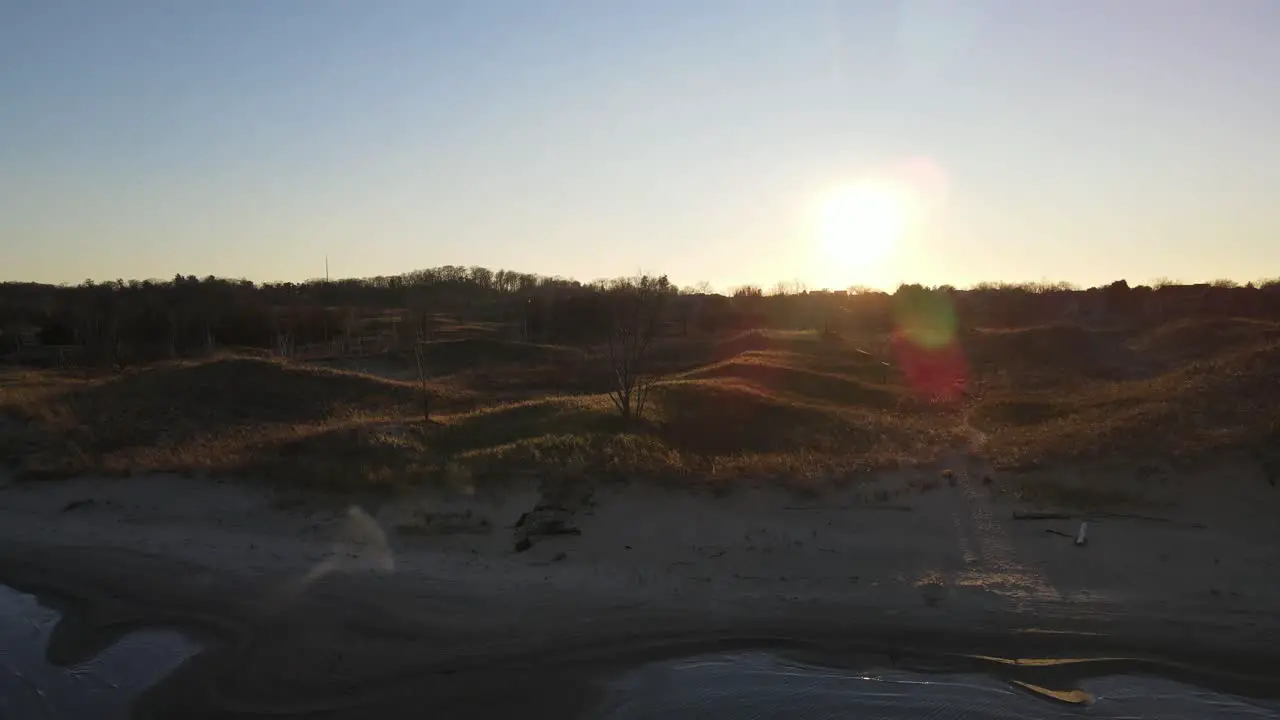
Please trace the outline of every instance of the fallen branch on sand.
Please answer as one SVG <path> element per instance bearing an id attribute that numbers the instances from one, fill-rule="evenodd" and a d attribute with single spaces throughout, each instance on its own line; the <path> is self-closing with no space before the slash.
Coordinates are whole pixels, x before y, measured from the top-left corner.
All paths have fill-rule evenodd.
<path id="1" fill-rule="evenodd" d="M 1070 515 L 1061 512 L 1043 511 L 1022 511 L 1014 510 L 1012 517 L 1016 520 L 1038 520 L 1061 519 L 1070 519 Z"/>
<path id="2" fill-rule="evenodd" d="M 1144 520 L 1148 521 L 1165 523 L 1197 529 L 1207 529 L 1207 525 L 1200 523 L 1183 522 L 1164 517 L 1127 513 L 1106 512 L 1096 514 L 1096 517 L 1103 518 Z"/>
<path id="3" fill-rule="evenodd" d="M 83 499 L 71 501 L 65 504 L 61 512 L 69 512 L 84 507 L 92 506 L 95 501 L 91 498 L 87 499 Z"/>

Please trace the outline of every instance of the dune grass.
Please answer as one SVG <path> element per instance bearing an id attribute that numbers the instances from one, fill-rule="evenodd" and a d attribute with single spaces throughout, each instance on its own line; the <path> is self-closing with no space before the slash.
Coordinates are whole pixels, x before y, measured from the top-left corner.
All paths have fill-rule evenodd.
<path id="1" fill-rule="evenodd" d="M 1266 343 L 1225 351 L 1210 360 L 1192 362 L 1151 378 L 1121 382 L 1082 383 L 1073 393 L 998 393 L 984 398 L 973 408 L 972 420 L 994 439 L 989 450 L 999 465 L 1021 467 L 1053 460 L 1126 456 L 1161 456 L 1193 457 L 1235 448 L 1256 448 L 1280 441 L 1280 388 L 1274 379 L 1280 374 L 1280 343 Z"/>
<path id="2" fill-rule="evenodd" d="M 12 382 L 0 399 L 0 407 L 15 429 L 6 435 L 5 454 L 28 475 L 62 475 L 88 472 L 239 471 L 276 445 L 297 441 L 319 431 L 361 423 L 372 417 L 405 417 L 421 409 L 417 385 L 357 373 L 253 358 L 225 357 L 205 361 L 165 363 L 129 371 L 77 377 L 67 374 L 39 373 L 44 382 Z M 476 399 L 453 388 L 438 385 L 430 388 L 440 406 L 466 406 Z"/>
<path id="3" fill-rule="evenodd" d="M 433 416 L 423 421 L 418 383 L 406 380 L 409 358 L 384 358 L 378 362 L 406 367 L 383 376 L 244 356 L 161 364 L 120 373 L 0 372 L 0 451 L 27 477 L 167 471 L 239 474 L 297 487 L 343 492 L 388 491 L 425 483 L 474 483 L 523 475 L 640 478 L 688 483 L 730 483 L 745 478 L 774 479 L 800 486 L 840 483 L 867 469 L 930 461 L 945 451 L 967 447 L 972 428 L 987 436 L 981 451 L 1000 467 L 1023 468 L 1050 461 L 1149 455 L 1196 455 L 1278 441 L 1280 346 L 1273 325 L 1224 321 L 1222 326 L 1177 325 L 1131 336 L 1055 325 L 1015 331 L 967 331 L 960 340 L 970 366 L 967 397 L 941 404 L 913 392 L 898 372 L 887 335 L 827 340 L 816 333 L 747 333 L 731 336 L 664 339 L 654 350 L 658 375 L 649 412 L 634 422 L 622 424 L 606 395 L 608 367 L 598 349 L 537 345 L 496 339 L 496 331 L 428 343 Z"/>
<path id="4" fill-rule="evenodd" d="M 573 369 L 583 361 L 583 351 L 574 348 L 552 345 L 499 340 L 488 338 L 457 338 L 423 343 L 423 356 L 426 363 L 434 372 L 444 374 L 486 365 L 508 365 L 528 367 L 549 365 L 569 369 Z"/>

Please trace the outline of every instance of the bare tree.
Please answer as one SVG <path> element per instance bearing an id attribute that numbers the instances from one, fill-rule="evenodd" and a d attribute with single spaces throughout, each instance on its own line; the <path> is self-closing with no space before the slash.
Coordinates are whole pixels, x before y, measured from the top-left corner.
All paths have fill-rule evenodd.
<path id="1" fill-rule="evenodd" d="M 282 315 L 278 311 L 275 318 L 275 332 L 273 340 L 273 350 L 278 357 L 287 360 L 293 357 L 296 344 L 296 338 L 294 317 L 291 313 Z"/>
<path id="2" fill-rule="evenodd" d="M 175 306 L 170 306 L 166 311 L 166 317 L 168 321 L 169 337 L 169 353 L 170 359 L 177 359 L 179 355 L 178 346 L 180 328 L 182 323 L 182 317 L 180 309 Z"/>
<path id="3" fill-rule="evenodd" d="M 642 416 L 654 381 L 647 366 L 649 348 L 655 336 L 661 307 L 670 287 L 666 277 L 641 276 L 614 284 L 612 315 L 608 336 L 608 355 L 615 381 L 609 395 L 624 420 Z"/>
<path id="4" fill-rule="evenodd" d="M 106 367 L 120 367 L 120 349 L 119 317 L 114 308 L 108 305 L 103 309 L 87 309 L 81 320 L 80 335 L 85 359 L 91 364 Z"/>
<path id="5" fill-rule="evenodd" d="M 286 360 L 292 357 L 295 346 L 295 342 L 294 337 L 290 333 L 280 329 L 276 334 L 275 339 L 275 351 L 277 356 Z"/>
<path id="6" fill-rule="evenodd" d="M 430 423 L 430 393 L 428 387 L 425 362 L 424 344 L 426 337 L 425 322 L 426 318 L 425 313 L 413 312 L 410 317 L 415 330 L 413 342 L 414 355 L 420 387 L 424 421 Z"/>
<path id="7" fill-rule="evenodd" d="M 343 349 L 344 354 L 349 353 L 353 345 L 360 347 L 359 343 L 362 339 L 360 332 L 361 332 L 360 316 L 356 307 L 349 306 L 343 309 L 341 328 L 343 335 Z"/>

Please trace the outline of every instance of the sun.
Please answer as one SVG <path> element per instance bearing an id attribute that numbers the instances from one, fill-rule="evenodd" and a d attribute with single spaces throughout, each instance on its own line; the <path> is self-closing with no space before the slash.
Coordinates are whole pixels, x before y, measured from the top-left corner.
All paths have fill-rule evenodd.
<path id="1" fill-rule="evenodd" d="M 823 259 L 845 266 L 869 264 L 882 259 L 892 251 L 905 233 L 909 217 L 909 209 L 903 197 L 890 186 L 867 183 L 859 183 L 842 187 L 830 193 L 821 203 L 817 220 L 817 228 Z"/>

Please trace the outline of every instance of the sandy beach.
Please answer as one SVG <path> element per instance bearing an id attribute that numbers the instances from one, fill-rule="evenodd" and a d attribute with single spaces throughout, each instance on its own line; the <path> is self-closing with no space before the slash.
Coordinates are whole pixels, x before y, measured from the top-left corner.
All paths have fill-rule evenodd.
<path id="1" fill-rule="evenodd" d="M 0 582 L 56 600 L 68 612 L 49 647 L 51 661 L 64 663 L 91 656 L 131 627 L 177 626 L 208 640 L 210 647 L 143 698 L 139 711 L 154 716 L 234 717 L 279 714 L 394 717 L 432 705 L 449 708 L 448 717 L 483 716 L 514 706 L 564 715 L 589 711 L 597 681 L 644 659 L 725 647 L 774 647 L 821 655 L 830 661 L 892 663 L 915 652 L 1021 657 L 1081 655 L 1159 660 L 1160 672 L 1189 672 L 1199 681 L 1232 683 L 1265 693 L 1280 632 L 1280 542 L 1270 486 L 1248 462 L 1144 470 L 1142 504 L 1122 511 L 1064 512 L 1065 518 L 1015 519 L 1028 512 L 1062 510 L 1018 503 L 975 458 L 958 455 L 943 465 L 882 472 L 818 495 L 757 486 L 714 495 L 638 483 L 595 486 L 551 497 L 533 481 L 482 491 L 335 503 L 287 503 L 244 482 L 163 476 L 8 484 L 0 493 Z M 1099 473 L 1133 471 L 1120 465 L 1087 471 L 1095 484 Z M 1080 521 L 1088 519 L 1088 542 L 1075 544 Z M 1085 469 L 1060 468 L 1056 480 Z"/>

